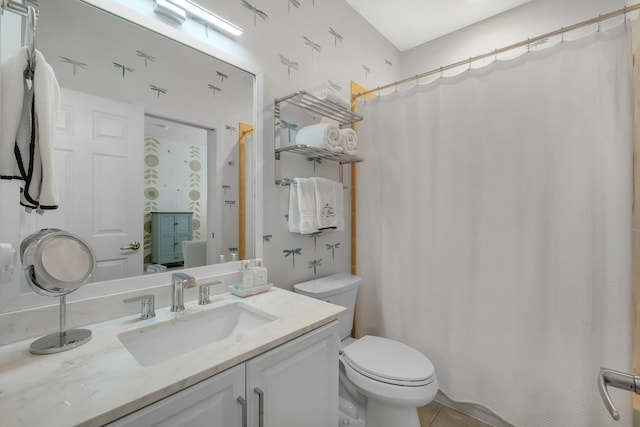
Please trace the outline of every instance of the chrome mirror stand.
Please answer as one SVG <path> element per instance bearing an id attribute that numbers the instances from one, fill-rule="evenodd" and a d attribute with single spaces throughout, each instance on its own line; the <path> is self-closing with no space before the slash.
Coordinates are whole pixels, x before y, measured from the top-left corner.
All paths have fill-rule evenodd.
<path id="1" fill-rule="evenodd" d="M 66 294 L 60 297 L 60 332 L 52 333 L 38 339 L 31 344 L 30 351 L 33 354 L 51 354 L 66 351 L 84 344 L 90 340 L 92 335 L 91 331 L 87 329 L 76 329 L 66 330 Z"/>

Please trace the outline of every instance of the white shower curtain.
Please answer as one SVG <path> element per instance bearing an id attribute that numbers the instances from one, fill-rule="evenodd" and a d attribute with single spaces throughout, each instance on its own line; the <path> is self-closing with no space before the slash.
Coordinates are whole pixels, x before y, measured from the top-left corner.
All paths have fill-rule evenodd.
<path id="1" fill-rule="evenodd" d="M 516 426 L 598 427 L 632 425 L 631 393 L 611 389 L 611 394 L 622 415 L 621 423 L 612 421 L 598 395 L 596 380 L 600 366 L 629 372 L 631 368 L 631 265 L 632 91 L 630 36 L 624 27 L 511 59 L 367 102 L 360 110 L 366 118 L 358 128 L 365 162 L 358 166 L 358 274 L 365 278 L 358 305 L 358 334 L 377 333 L 412 345 L 428 356 L 435 366 L 441 390 L 455 401 L 479 403 Z"/>

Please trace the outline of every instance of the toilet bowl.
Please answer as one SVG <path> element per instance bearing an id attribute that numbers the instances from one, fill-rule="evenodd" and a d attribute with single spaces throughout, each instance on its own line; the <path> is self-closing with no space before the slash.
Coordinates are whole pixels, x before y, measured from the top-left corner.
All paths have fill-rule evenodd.
<path id="1" fill-rule="evenodd" d="M 390 339 L 373 336 L 365 336 L 359 339 L 350 338 L 356 297 L 361 281 L 360 277 L 348 274 L 341 273 L 294 285 L 294 290 L 298 293 L 346 307 L 348 311 L 339 320 L 340 333 L 342 341 L 339 355 L 340 371 L 340 425 L 354 427 L 387 427 L 391 426 L 420 427 L 416 408 L 427 404 L 433 399 L 438 389 L 438 385 L 433 364 L 423 355 L 412 347 Z"/>

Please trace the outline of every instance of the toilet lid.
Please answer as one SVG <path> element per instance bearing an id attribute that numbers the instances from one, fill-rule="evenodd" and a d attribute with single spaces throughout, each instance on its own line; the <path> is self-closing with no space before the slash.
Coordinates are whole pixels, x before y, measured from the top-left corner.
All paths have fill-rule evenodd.
<path id="1" fill-rule="evenodd" d="M 429 359 L 412 347 L 386 338 L 371 336 L 364 336 L 343 349 L 343 358 L 353 369 L 370 378 L 388 383 L 406 386 L 418 386 L 425 385 L 433 381 L 434 373 L 434 367 Z"/>

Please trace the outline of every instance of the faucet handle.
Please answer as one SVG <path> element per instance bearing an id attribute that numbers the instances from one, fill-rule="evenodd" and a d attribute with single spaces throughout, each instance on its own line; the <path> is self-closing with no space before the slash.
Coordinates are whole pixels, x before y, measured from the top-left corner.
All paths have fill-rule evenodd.
<path id="1" fill-rule="evenodd" d="M 219 281 L 214 281 L 207 283 L 203 283 L 199 285 L 199 299 L 198 304 L 201 305 L 205 305 L 210 304 L 210 287 L 214 285 L 220 284 L 223 282 Z"/>
<path id="2" fill-rule="evenodd" d="M 142 320 L 149 319 L 155 317 L 154 302 L 154 295 L 150 294 L 147 294 L 136 297 L 125 299 L 122 301 L 125 303 L 130 303 L 134 302 L 141 301 L 141 314 L 140 319 Z"/>

